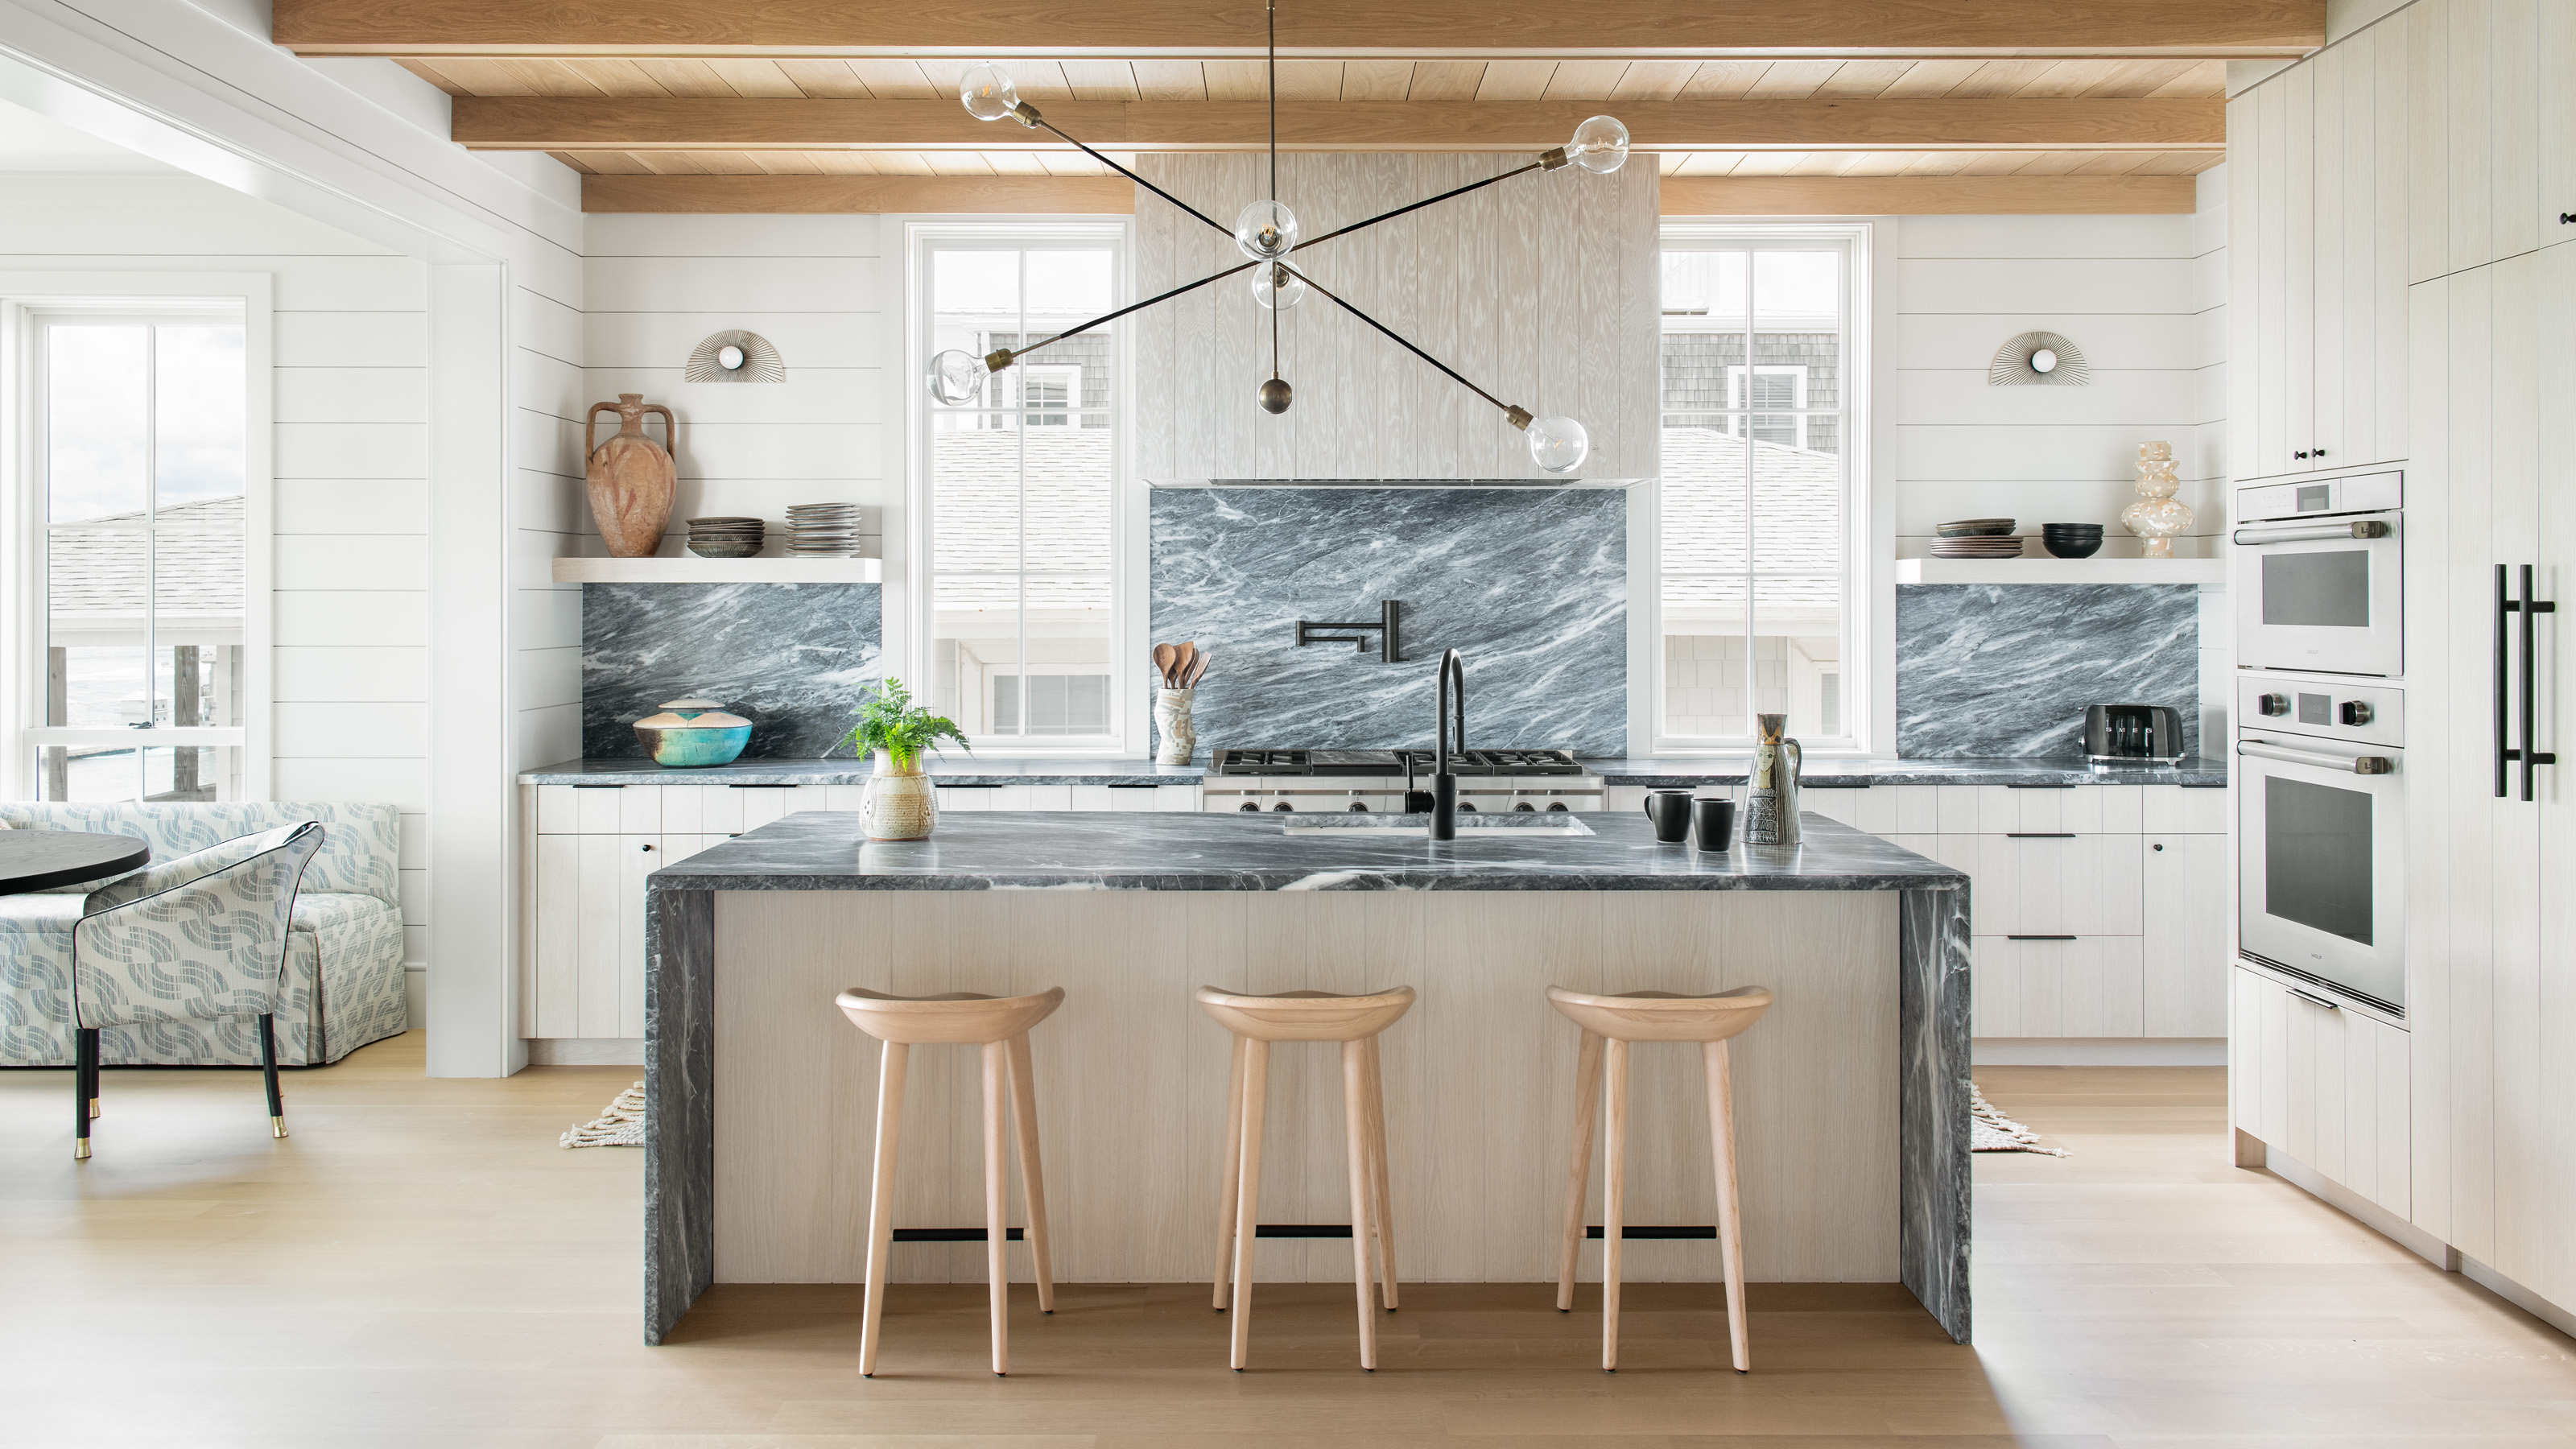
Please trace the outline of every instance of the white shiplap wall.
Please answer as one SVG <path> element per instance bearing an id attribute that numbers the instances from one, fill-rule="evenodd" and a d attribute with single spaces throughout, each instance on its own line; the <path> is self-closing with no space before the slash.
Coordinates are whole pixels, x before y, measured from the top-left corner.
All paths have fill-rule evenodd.
<path id="1" fill-rule="evenodd" d="M 273 795 L 278 799 L 390 802 L 402 809 L 402 891 L 407 965 L 417 974 L 427 962 L 427 643 L 429 610 L 426 505 L 427 268 L 421 263 L 285 210 L 191 176 L 8 176 L 8 205 L 0 205 L 0 271 L 262 271 L 273 275 L 274 638 Z"/>
<path id="2" fill-rule="evenodd" d="M 1882 408 L 1891 409 L 1897 557 L 1925 557 L 1935 524 L 1958 518 L 2014 516 L 2037 554 L 2042 522 L 2097 521 L 2109 527 L 2103 557 L 2136 556 L 2138 545 L 2115 521 L 2132 498 L 2138 442 L 2171 441 L 2197 523 L 2176 554 L 2205 555 L 2222 528 L 2223 461 L 2211 455 L 2218 433 L 2203 426 L 2202 226 L 2194 215 L 2167 216 L 1973 216 L 1904 218 L 1896 227 L 1894 338 L 1882 339 Z M 1985 372 L 1995 350 L 2010 337 L 2032 329 L 2058 332 L 2080 347 L 2093 373 L 2089 387 L 1990 387 Z"/>
<path id="3" fill-rule="evenodd" d="M 1300 269 L 1493 394 L 1541 416 L 1569 414 L 1585 424 L 1593 442 L 1584 477 L 1651 477 L 1656 470 L 1657 178 L 1653 167 L 1635 163 L 1605 177 L 1573 170 L 1524 176 L 1300 254 Z M 1299 391 L 1290 412 L 1274 418 L 1257 409 L 1257 387 L 1272 374 L 1267 315 L 1251 301 L 1248 271 L 1136 316 L 1138 472 L 1148 480 L 1207 478 L 1534 478 L 1525 440 L 1498 411 L 1316 294 L 1280 318 L 1280 373 Z M 1527 155 L 1282 155 L 1278 188 L 1309 237 L 1528 162 Z M 1229 237 L 1149 197 L 1137 211 L 1137 296 L 1147 296 L 1244 261 Z M 1228 227 L 1243 205 L 1268 191 L 1264 158 L 1247 155 L 1150 155 L 1140 172 Z"/>
<path id="4" fill-rule="evenodd" d="M 2227 167 L 2223 164 L 2198 175 L 2194 216 L 2195 384 L 2195 459 L 2212 496 L 2197 523 L 2206 553 L 2224 556 L 2227 507 L 2227 377 L 2229 342 L 2228 195 Z M 2233 685 L 2233 611 L 2225 588 L 2205 585 L 2200 592 L 2201 736 L 2204 754 L 2222 754 L 2228 735 Z"/>

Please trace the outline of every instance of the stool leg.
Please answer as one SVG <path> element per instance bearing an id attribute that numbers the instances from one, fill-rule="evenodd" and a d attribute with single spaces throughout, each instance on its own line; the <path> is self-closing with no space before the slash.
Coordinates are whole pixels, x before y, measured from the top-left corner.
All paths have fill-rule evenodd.
<path id="1" fill-rule="evenodd" d="M 1041 1313 L 1050 1314 L 1055 1310 L 1046 1201 L 1042 1175 L 1031 1050 L 1027 1033 L 1021 1033 L 1007 1043 L 1013 1093 L 1013 1111 L 1018 1139 L 1018 1150 L 1028 1225 L 1026 1232 L 1030 1244 Z"/>
<path id="2" fill-rule="evenodd" d="M 1581 1035 L 1577 1071 L 1574 1144 L 1567 1175 L 1559 1289 L 1556 1305 L 1560 1311 L 1571 1311 L 1583 1235 L 1583 1222 L 1591 1167 L 1600 1084 L 1603 1037 L 1586 1029 Z"/>
<path id="3" fill-rule="evenodd" d="M 1374 1372 L 1376 1351 L 1372 1285 L 1371 1220 L 1374 1214 L 1367 1104 L 1368 1080 L 1364 1039 L 1341 1043 L 1345 1098 L 1346 1147 L 1352 1215 L 1352 1245 L 1362 1368 Z"/>
<path id="4" fill-rule="evenodd" d="M 1008 1277 L 1007 1256 L 1007 1174 L 1004 1121 L 1007 1108 L 1007 1047 L 1000 1041 L 982 1044 L 982 1066 L 986 1231 L 993 1373 L 998 1377 L 1007 1374 L 1007 1337 Z"/>
<path id="5" fill-rule="evenodd" d="M 906 1043 L 883 1043 L 877 1105 L 861 1356 L 861 1375 L 873 1377 L 881 1338 L 882 1307 L 889 1266 L 892 1205 L 908 1054 Z"/>
<path id="6" fill-rule="evenodd" d="M 1617 1364 L 1624 1215 L 1624 1169 L 1625 1163 L 1629 1043 L 1612 1038 L 1604 1047 L 1605 1072 L 1604 1151 L 1605 1179 L 1603 1305 L 1603 1370 L 1614 1373 Z"/>
<path id="7" fill-rule="evenodd" d="M 1733 1366 L 1738 1373 L 1749 1372 L 1749 1326 L 1746 1320 L 1737 1165 L 1728 1044 L 1724 1040 L 1704 1043 L 1703 1051 L 1709 1101 L 1716 1192 Z"/>
<path id="8" fill-rule="evenodd" d="M 1250 1039 L 1245 1044 L 1245 1058 L 1239 1180 L 1233 1236 L 1233 1321 L 1231 1327 L 1231 1366 L 1240 1373 L 1247 1365 L 1252 1284 L 1257 1232 L 1262 1139 L 1269 1043 Z"/>
<path id="9" fill-rule="evenodd" d="M 1226 1132 L 1226 1145 L 1220 1167 L 1221 1182 L 1217 1248 L 1212 1302 L 1216 1312 L 1226 1310 L 1232 1274 L 1234 1230 L 1240 1181 L 1245 1073 L 1248 1042 L 1243 1036 L 1233 1036 L 1232 1040 Z"/>
<path id="10" fill-rule="evenodd" d="M 1380 1282 L 1384 1307 L 1391 1312 L 1398 1308 L 1397 1262 L 1392 1225 L 1391 1197 L 1379 1038 L 1372 1036 L 1364 1042 L 1367 1079 L 1367 1106 L 1370 1141 L 1370 1162 L 1374 1208 L 1371 1222 L 1378 1241 Z"/>
<path id="11" fill-rule="evenodd" d="M 87 1114 L 92 1121 L 102 1117 L 101 1088 L 101 1041 L 94 1030 L 90 1035 L 90 1052 L 84 1089 L 87 1101 Z"/>
<path id="12" fill-rule="evenodd" d="M 74 1036 L 75 1112 L 75 1160 L 87 1160 L 91 1154 L 90 1139 L 91 1103 L 96 1094 L 93 1063 L 97 1049 L 97 1032 L 75 1026 Z"/>
<path id="13" fill-rule="evenodd" d="M 261 1014 L 256 1021 L 261 1052 L 267 1102 L 272 1122 L 273 1139 L 285 1139 L 288 1135 L 284 1124 L 282 1098 L 276 1055 L 273 1014 Z"/>

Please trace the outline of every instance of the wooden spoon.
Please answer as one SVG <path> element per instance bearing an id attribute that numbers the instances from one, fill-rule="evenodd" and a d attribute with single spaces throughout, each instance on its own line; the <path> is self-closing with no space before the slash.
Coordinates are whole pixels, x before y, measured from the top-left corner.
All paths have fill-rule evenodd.
<path id="1" fill-rule="evenodd" d="M 1197 656 L 1195 641 L 1185 641 L 1177 647 L 1173 676 L 1176 688 L 1189 688 L 1187 681 Z"/>
<path id="2" fill-rule="evenodd" d="M 1184 680 L 1184 688 L 1194 688 L 1207 672 L 1212 655 L 1212 650 L 1198 653 Z"/>
<path id="3" fill-rule="evenodd" d="M 1166 688 L 1174 687 L 1174 668 L 1178 653 L 1173 645 L 1164 643 L 1153 646 L 1152 657 Z"/>

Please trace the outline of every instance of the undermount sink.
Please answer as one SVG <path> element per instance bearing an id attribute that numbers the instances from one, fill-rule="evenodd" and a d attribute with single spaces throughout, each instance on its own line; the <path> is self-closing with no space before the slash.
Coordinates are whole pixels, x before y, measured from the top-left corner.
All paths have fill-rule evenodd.
<path id="1" fill-rule="evenodd" d="M 1351 813 L 1335 814 L 1295 814 L 1282 818 L 1283 833 L 1290 835 L 1355 834 L 1377 836 L 1428 836 L 1431 817 L 1427 814 Z M 1461 836 L 1507 832 L 1569 837 L 1595 834 L 1572 812 L 1462 812 L 1455 821 Z"/>

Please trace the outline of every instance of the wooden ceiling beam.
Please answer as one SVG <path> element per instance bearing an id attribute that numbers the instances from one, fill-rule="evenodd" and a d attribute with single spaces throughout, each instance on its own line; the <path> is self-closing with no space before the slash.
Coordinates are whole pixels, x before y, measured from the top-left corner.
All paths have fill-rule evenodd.
<path id="1" fill-rule="evenodd" d="M 1277 15 L 1280 54 L 1304 57 L 1510 55 L 1663 58 L 1757 55 L 2158 54 L 2213 57 L 2296 56 L 2324 45 L 2326 0 L 1649 0 L 1569 5 L 1561 0 L 1291 0 Z M 1225 57 L 1260 55 L 1264 42 L 1264 7 L 1249 0 L 955 0 L 930 6 L 906 0 L 624 0 L 610 7 L 582 0 L 273 0 L 273 40 L 303 54 L 798 55 Z"/>
<path id="2" fill-rule="evenodd" d="M 1284 102 L 1277 108 L 1281 147 L 1301 151 L 1539 151 L 1565 142 L 1583 117 L 1607 111 L 1630 126 L 1633 146 L 1651 150 L 2218 149 L 2225 143 L 2224 103 L 2217 99 L 2085 99 L 1761 101 Z M 496 96 L 458 96 L 452 103 L 452 139 L 471 148 L 546 150 L 1061 150 L 1053 135 L 1009 122 L 978 122 L 953 101 Z M 1268 143 L 1269 107 L 1259 102 L 1050 101 L 1039 108 L 1050 123 L 1104 151 L 1259 150 Z"/>
<path id="3" fill-rule="evenodd" d="M 583 211 L 591 213 L 687 213 L 1128 214 L 1135 209 L 1136 187 L 1118 177 L 951 177 L 788 175 L 591 175 L 583 178 Z M 1667 216 L 1863 216 L 1919 214 L 2176 214 L 2194 210 L 2194 178 L 2184 175 L 1935 176 L 1931 177 L 1665 177 L 1661 183 L 1661 212 Z"/>

